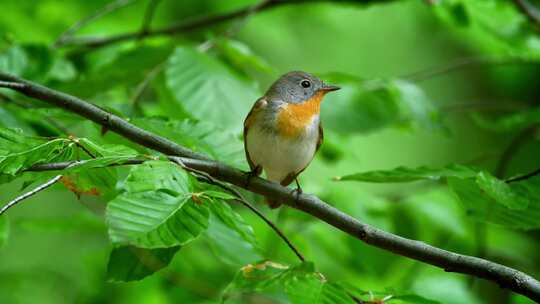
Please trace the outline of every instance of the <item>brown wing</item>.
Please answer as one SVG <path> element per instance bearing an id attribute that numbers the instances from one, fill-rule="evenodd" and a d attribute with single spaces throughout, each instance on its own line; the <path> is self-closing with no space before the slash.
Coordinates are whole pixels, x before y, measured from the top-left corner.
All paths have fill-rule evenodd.
<path id="1" fill-rule="evenodd" d="M 318 125 L 319 132 L 319 136 L 317 141 L 315 153 L 318 151 L 322 144 L 324 140 L 324 134 L 322 126 L 322 125 L 319 121 L 319 127 Z"/>
<path id="2" fill-rule="evenodd" d="M 307 168 L 307 166 L 297 172 L 298 173 L 292 172 L 285 177 L 280 183 L 283 186 L 287 186 L 295 180 L 295 178 Z M 317 140 L 315 153 L 318 151 L 321 146 L 323 142 L 324 136 L 322 125 L 320 122 L 318 127 L 319 131 L 319 135 Z"/>
<path id="3" fill-rule="evenodd" d="M 246 117 L 244 124 L 243 136 L 244 138 L 244 147 L 246 158 L 250 167 L 251 170 L 255 170 L 256 166 L 250 158 L 247 147 L 247 134 L 249 129 L 253 124 L 255 115 L 262 109 L 267 106 L 267 100 L 263 97 L 261 97 L 261 98 L 257 100 Z"/>

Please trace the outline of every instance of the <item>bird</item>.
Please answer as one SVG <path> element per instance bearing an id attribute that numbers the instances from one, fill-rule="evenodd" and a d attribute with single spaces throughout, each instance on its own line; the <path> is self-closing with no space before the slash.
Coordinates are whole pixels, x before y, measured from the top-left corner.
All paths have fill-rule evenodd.
<path id="1" fill-rule="evenodd" d="M 264 171 L 268 180 L 287 186 L 295 181 L 297 195 L 301 194 L 302 190 L 298 181 L 298 175 L 305 170 L 322 144 L 323 140 L 323 130 L 320 117 L 320 108 L 322 100 L 327 93 L 341 89 L 340 87 L 327 84 L 317 77 L 309 73 L 301 71 L 291 71 L 278 78 L 269 88 L 264 95 L 256 101 L 245 119 L 243 135 L 245 155 L 250 168 L 248 175 L 248 184 L 251 177 L 258 176 Z M 282 205 L 279 201 L 268 197 L 265 202 L 273 209 Z"/>

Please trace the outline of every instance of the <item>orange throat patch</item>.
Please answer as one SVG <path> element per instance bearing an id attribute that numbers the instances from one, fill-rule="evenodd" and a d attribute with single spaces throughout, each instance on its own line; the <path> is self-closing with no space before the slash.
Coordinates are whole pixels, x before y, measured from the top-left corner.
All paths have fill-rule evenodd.
<path id="1" fill-rule="evenodd" d="M 287 104 L 282 108 L 278 114 L 277 121 L 278 131 L 280 135 L 286 138 L 295 138 L 304 132 L 311 122 L 314 116 L 320 114 L 320 105 L 325 94 L 325 92 L 321 91 L 316 93 L 313 97 L 303 103 L 295 104 Z"/>

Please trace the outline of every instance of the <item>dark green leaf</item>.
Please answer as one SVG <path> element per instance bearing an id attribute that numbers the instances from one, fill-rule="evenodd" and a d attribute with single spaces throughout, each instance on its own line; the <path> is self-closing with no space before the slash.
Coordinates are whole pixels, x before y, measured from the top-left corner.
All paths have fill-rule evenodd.
<path id="1" fill-rule="evenodd" d="M 114 244 L 129 245 L 145 248 L 161 248 L 187 244 L 199 236 L 208 226 L 209 210 L 202 196 L 195 200 L 191 198 L 195 195 L 195 181 L 184 171 L 170 162 L 160 161 L 150 161 L 138 166 L 134 166 L 127 178 L 123 187 L 124 192 L 110 202 L 107 207 L 107 219 L 110 237 Z"/>
<path id="2" fill-rule="evenodd" d="M 114 282 L 127 282 L 140 280 L 154 273 L 167 266 L 180 248 L 179 246 L 169 248 L 151 249 L 145 249 L 132 246 L 123 246 L 125 247 L 114 248 L 110 254 L 107 270 L 107 279 Z"/>
<path id="3" fill-rule="evenodd" d="M 219 61 L 211 56 L 187 47 L 178 47 L 170 58 L 166 69 L 167 85 L 175 97 L 175 102 L 195 118 L 204 122 L 212 122 L 224 129 L 238 131 L 242 129 L 241 122 L 248 112 L 249 108 L 259 96 L 254 85 L 238 77 Z"/>

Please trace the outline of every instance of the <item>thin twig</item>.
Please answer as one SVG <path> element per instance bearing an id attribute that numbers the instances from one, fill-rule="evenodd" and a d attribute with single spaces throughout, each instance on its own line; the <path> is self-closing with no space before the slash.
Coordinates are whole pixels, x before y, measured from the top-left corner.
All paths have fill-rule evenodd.
<path id="1" fill-rule="evenodd" d="M 57 175 L 48 181 L 38 186 L 34 189 L 21 195 L 9 202 L 0 209 L 0 216 L 12 207 L 26 199 L 46 189 L 54 184 L 59 181 L 62 177 L 62 175 Z"/>
<path id="2" fill-rule="evenodd" d="M 248 201 L 245 198 L 239 191 L 232 187 L 222 182 L 217 180 L 211 176 L 206 172 L 195 169 L 189 167 L 184 164 L 181 158 L 175 157 L 169 157 L 170 160 L 177 164 L 185 170 L 193 173 L 197 175 L 202 177 L 207 183 L 215 185 L 225 190 L 233 195 L 237 198 L 236 200 L 249 209 L 265 222 L 271 229 L 275 231 L 278 235 L 287 245 L 294 253 L 301 262 L 305 261 L 305 259 L 299 251 L 285 235 L 278 227 L 259 210 L 255 207 Z"/>
<path id="3" fill-rule="evenodd" d="M 401 78 L 409 80 L 409 81 L 418 82 L 429 79 L 463 69 L 475 68 L 479 67 L 490 66 L 520 65 L 529 64 L 533 64 L 534 62 L 525 58 L 521 58 L 517 57 L 513 58 L 502 58 L 499 56 L 478 56 L 472 57 L 459 58 L 443 65 L 420 70 L 412 73 L 401 76 Z"/>
<path id="4" fill-rule="evenodd" d="M 131 98 L 130 103 L 132 106 L 137 107 L 140 99 L 153 80 L 162 72 L 165 67 L 165 62 L 161 62 L 161 63 L 155 66 L 146 76 L 140 84 L 136 87 L 134 92 Z"/>
<path id="5" fill-rule="evenodd" d="M 215 25 L 223 22 L 232 20 L 245 15 L 253 6 L 251 6 L 220 15 L 207 16 L 157 29 L 151 29 L 142 34 L 138 31 L 127 32 L 115 35 L 103 37 L 86 37 L 66 39 L 62 45 L 65 46 L 74 46 L 92 48 L 97 48 L 121 42 L 137 39 L 145 39 L 160 36 L 172 36 L 177 34 L 184 33 Z M 339 2 L 336 0 L 269 0 L 257 10 L 260 12 L 269 9 L 284 5 L 290 5 L 321 2 Z M 340 4 L 344 2 L 366 4 L 378 2 L 386 2 L 389 0 L 339 0 Z"/>
<path id="6" fill-rule="evenodd" d="M 82 19 L 78 21 L 61 34 L 54 43 L 53 46 L 54 48 L 61 47 L 67 43 L 70 40 L 74 34 L 82 28 L 106 15 L 107 15 L 117 10 L 127 6 L 133 3 L 138 0 L 117 0 L 108 4 L 93 14 Z"/>
<path id="7" fill-rule="evenodd" d="M 519 8 L 519 9 L 536 27 L 540 26 L 540 12 L 532 5 L 527 1 L 525 0 L 514 0 L 515 5 Z"/>
<path id="8" fill-rule="evenodd" d="M 48 103 L 80 115 L 101 125 L 117 133 L 134 142 L 167 155 L 178 155 L 186 167 L 205 172 L 217 180 L 230 183 L 255 193 L 278 200 L 291 207 L 309 214 L 350 235 L 370 245 L 441 268 L 446 271 L 466 274 L 496 282 L 499 286 L 508 288 L 533 300 L 540 301 L 540 282 L 526 273 L 485 259 L 464 255 L 449 251 L 418 241 L 409 239 L 387 232 L 364 223 L 337 209 L 313 195 L 305 194 L 294 194 L 287 188 L 280 185 L 258 177 L 251 177 L 246 173 L 219 162 L 214 161 L 203 155 L 194 152 L 169 140 L 137 127 L 118 117 L 85 101 L 75 97 L 5 73 L 0 72 L 0 81 L 18 82 L 25 84 L 24 89 L 16 90 L 28 96 L 36 98 Z"/>
<path id="9" fill-rule="evenodd" d="M 11 89 L 15 90 L 19 90 L 24 89 L 24 84 L 16 82 L 6 81 L 0 81 L 0 87 L 3 88 Z"/>
<path id="10" fill-rule="evenodd" d="M 535 176 L 540 175 L 540 168 L 539 168 L 526 174 L 510 178 L 506 180 L 505 179 L 506 183 L 510 183 L 517 182 L 521 181 L 526 180 Z"/>

